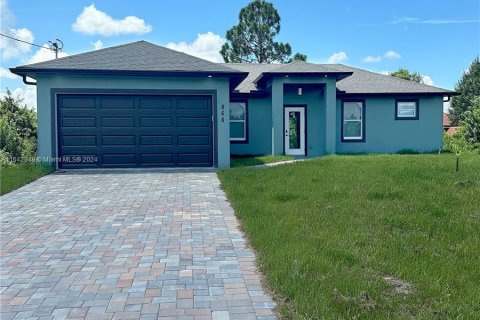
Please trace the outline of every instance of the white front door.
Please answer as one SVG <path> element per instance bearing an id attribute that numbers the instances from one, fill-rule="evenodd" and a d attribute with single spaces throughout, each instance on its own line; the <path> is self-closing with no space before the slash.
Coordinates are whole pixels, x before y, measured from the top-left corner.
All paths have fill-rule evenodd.
<path id="1" fill-rule="evenodd" d="M 284 135 L 285 155 L 305 155 L 305 107 L 284 107 Z"/>

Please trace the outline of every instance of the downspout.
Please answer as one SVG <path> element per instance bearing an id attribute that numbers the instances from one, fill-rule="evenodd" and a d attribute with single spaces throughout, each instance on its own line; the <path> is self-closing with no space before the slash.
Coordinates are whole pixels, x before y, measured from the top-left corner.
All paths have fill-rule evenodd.
<path id="1" fill-rule="evenodd" d="M 445 101 L 445 95 L 443 98 L 443 102 L 449 102 L 451 100 L 451 96 L 450 95 L 446 96 L 447 98 Z"/>
<path id="2" fill-rule="evenodd" d="M 23 82 L 27 85 L 35 85 L 36 87 L 37 83 L 36 82 L 32 82 L 27 80 L 27 76 L 26 75 L 22 75 Z"/>

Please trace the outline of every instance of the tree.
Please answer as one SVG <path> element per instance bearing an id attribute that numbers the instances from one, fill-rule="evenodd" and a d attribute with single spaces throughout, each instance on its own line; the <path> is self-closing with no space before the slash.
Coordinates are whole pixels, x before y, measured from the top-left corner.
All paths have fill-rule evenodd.
<path id="1" fill-rule="evenodd" d="M 37 119 L 36 112 L 27 108 L 26 105 L 22 105 L 22 98 L 14 97 L 8 89 L 7 94 L 0 99 L 0 159 L 12 158 L 14 162 L 19 162 L 22 158 L 35 157 L 36 149 Z"/>
<path id="2" fill-rule="evenodd" d="M 252 63 L 256 62 L 261 63 L 270 63 L 277 62 L 284 63 L 288 61 L 292 51 L 289 43 L 274 42 L 274 39 L 280 31 L 280 16 L 278 12 L 271 3 L 261 0 L 255 0 L 240 10 L 239 23 L 227 31 L 226 36 L 227 41 L 222 47 L 220 52 L 225 62 L 232 62 L 236 63 L 245 62 Z M 297 58 L 307 58 L 304 55 L 296 54 Z"/>
<path id="3" fill-rule="evenodd" d="M 307 61 L 307 55 L 301 53 L 297 53 L 293 56 L 294 57 L 288 60 L 289 63 L 295 61 Z"/>
<path id="4" fill-rule="evenodd" d="M 406 80 L 412 81 L 420 83 L 423 83 L 422 77 L 420 73 L 416 72 L 410 72 L 408 69 L 404 68 L 399 68 L 398 70 L 393 72 L 389 73 L 390 76 L 392 76 Z"/>
<path id="5" fill-rule="evenodd" d="M 464 129 L 464 135 L 466 142 L 474 147 L 480 147 L 480 95 L 473 100 L 472 107 L 465 111 L 463 115 L 463 119 L 461 124 Z"/>
<path id="6" fill-rule="evenodd" d="M 473 61 L 466 72 L 463 73 L 462 77 L 455 86 L 455 90 L 461 94 L 459 96 L 455 96 L 452 98 L 451 107 L 449 114 L 451 120 L 453 125 L 458 125 L 463 119 L 464 113 L 472 107 L 474 98 L 480 96 L 480 60 L 478 55 Z"/>

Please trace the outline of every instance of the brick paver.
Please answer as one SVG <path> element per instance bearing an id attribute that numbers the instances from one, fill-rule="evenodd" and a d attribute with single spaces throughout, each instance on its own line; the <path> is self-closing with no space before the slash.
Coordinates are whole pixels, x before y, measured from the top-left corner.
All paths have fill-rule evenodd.
<path id="1" fill-rule="evenodd" d="M 260 276 L 256 270 L 254 253 L 247 246 L 231 207 L 226 198 L 215 172 L 211 170 L 119 170 L 113 171 L 68 172 L 52 174 L 1 197 L 1 287 L 1 319 L 176 319 L 274 319 L 274 303 L 263 290 Z"/>

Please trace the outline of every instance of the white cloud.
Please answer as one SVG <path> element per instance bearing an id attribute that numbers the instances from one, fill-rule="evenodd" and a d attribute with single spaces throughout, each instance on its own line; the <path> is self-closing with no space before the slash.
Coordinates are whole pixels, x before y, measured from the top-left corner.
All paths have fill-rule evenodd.
<path id="1" fill-rule="evenodd" d="M 396 52 L 392 50 L 388 50 L 383 56 L 374 56 L 370 55 L 364 58 L 363 61 L 363 62 L 368 63 L 376 63 L 380 62 L 384 59 L 393 60 L 401 58 L 401 55 Z"/>
<path id="2" fill-rule="evenodd" d="M 97 40 L 97 41 L 91 44 L 94 46 L 94 50 L 98 50 L 102 48 L 103 46 L 103 42 L 101 40 Z"/>
<path id="3" fill-rule="evenodd" d="M 421 75 L 422 83 L 428 85 L 432 86 L 434 85 L 434 81 L 433 80 L 430 76 L 426 75 Z M 380 74 L 385 75 L 389 75 L 392 73 L 388 71 L 381 71 Z"/>
<path id="4" fill-rule="evenodd" d="M 2 60 L 7 61 L 13 58 L 18 58 L 30 53 L 31 49 L 31 45 L 3 37 L 0 40 L 0 45 Z M 11 37 L 13 37 L 24 41 L 31 42 L 34 40 L 33 33 L 29 30 L 25 28 L 16 29 L 14 28 L 9 28 L 6 30 L 2 30 L 2 32 Z"/>
<path id="5" fill-rule="evenodd" d="M 443 103 L 443 112 L 448 113 L 451 107 L 451 99 L 450 101 L 444 102 Z"/>
<path id="6" fill-rule="evenodd" d="M 397 18 L 391 21 L 390 24 L 403 24 L 407 23 L 416 24 L 428 24 L 432 25 L 455 24 L 465 24 L 480 23 L 480 20 L 456 19 L 421 19 L 413 17 L 400 17 L 402 18 Z"/>
<path id="7" fill-rule="evenodd" d="M 430 86 L 434 85 L 434 83 L 431 77 L 427 75 L 422 75 L 422 82 L 427 85 L 431 85 Z"/>
<path id="8" fill-rule="evenodd" d="M 152 29 L 151 25 L 146 24 L 144 20 L 135 16 L 128 16 L 122 19 L 115 19 L 104 12 L 96 9 L 93 3 L 89 6 L 85 7 L 72 26 L 74 31 L 91 35 L 96 35 L 111 36 L 123 34 L 142 34 L 149 33 Z"/>
<path id="9" fill-rule="evenodd" d="M 368 56 L 363 59 L 363 62 L 368 63 L 376 63 L 381 61 L 382 59 L 382 57 L 380 56 Z"/>
<path id="10" fill-rule="evenodd" d="M 390 50 L 391 51 L 387 51 L 384 55 L 384 58 L 391 60 L 393 60 L 401 58 L 400 54 L 397 53 L 397 52 Z"/>
<path id="11" fill-rule="evenodd" d="M 12 96 L 21 98 L 23 100 L 21 105 L 26 104 L 28 108 L 33 109 L 35 110 L 37 105 L 36 98 L 36 86 L 25 86 L 21 87 L 18 87 L 10 91 L 12 95 Z M 0 97 L 4 97 L 6 94 L 6 90 L 2 90 L 0 93 Z"/>
<path id="12" fill-rule="evenodd" d="M 32 43 L 34 39 L 33 33 L 28 28 L 15 28 L 15 17 L 8 7 L 6 0 L 0 0 L 0 31 L 5 35 Z M 13 58 L 21 58 L 25 55 L 29 54 L 31 50 L 31 45 L 3 37 L 0 37 L 0 49 L 2 61 L 7 61 Z"/>
<path id="13" fill-rule="evenodd" d="M 177 43 L 171 42 L 166 45 L 166 47 L 175 50 L 214 62 L 223 62 L 223 59 L 219 52 L 222 46 L 225 42 L 225 39 L 218 35 L 211 32 L 206 32 L 208 33 L 198 34 L 196 39 L 192 43 L 182 42 Z"/>
<path id="14" fill-rule="evenodd" d="M 0 67 L 0 78 L 15 79 L 18 77 L 12 73 L 7 69 L 2 67 Z"/>
<path id="15" fill-rule="evenodd" d="M 10 27 L 14 25 L 15 17 L 8 7 L 6 0 L 0 0 L 0 18 L 1 16 L 0 23 L 0 27 L 2 31 L 2 32 Z"/>
<path id="16" fill-rule="evenodd" d="M 344 51 L 340 51 L 333 54 L 327 59 L 327 63 L 332 63 L 332 64 L 344 62 L 344 61 L 348 60 L 348 56 L 347 55 Z"/>
<path id="17" fill-rule="evenodd" d="M 46 61 L 55 59 L 55 52 L 49 49 L 47 49 L 48 46 L 49 45 L 45 44 L 42 46 L 46 48 L 39 48 L 31 58 L 29 59 L 28 64 L 31 64 Z M 58 52 L 58 56 L 59 58 L 64 57 L 69 55 L 65 52 Z"/>

